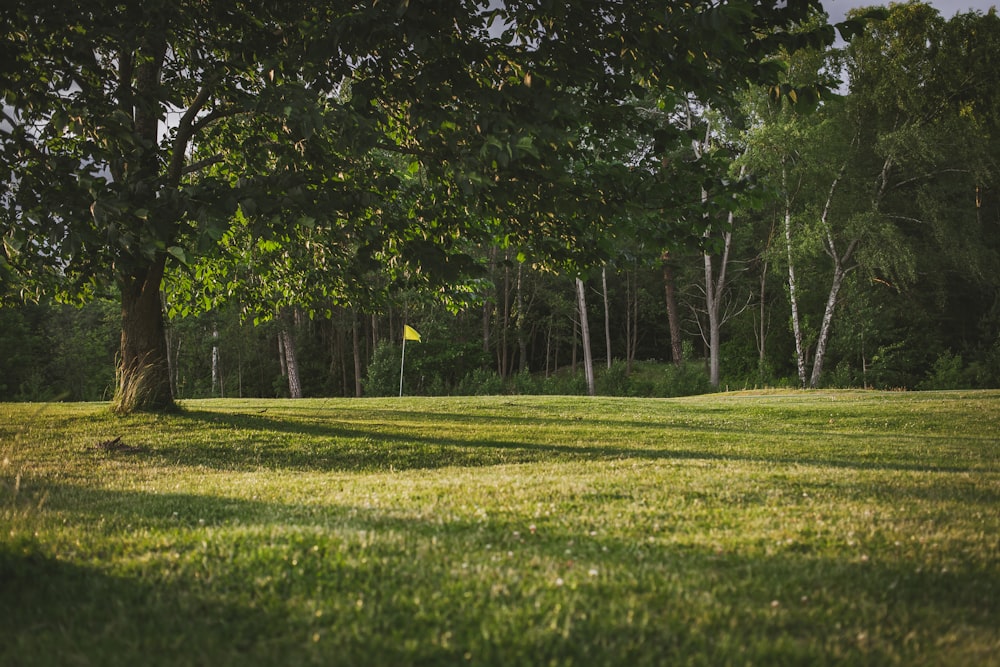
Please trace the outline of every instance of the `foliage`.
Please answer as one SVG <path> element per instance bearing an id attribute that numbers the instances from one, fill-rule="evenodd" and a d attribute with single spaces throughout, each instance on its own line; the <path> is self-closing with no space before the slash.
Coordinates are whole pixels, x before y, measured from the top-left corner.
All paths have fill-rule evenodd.
<path id="1" fill-rule="evenodd" d="M 461 379 L 454 391 L 455 395 L 496 395 L 505 393 L 505 384 L 503 379 L 496 371 L 479 368 L 473 370 Z"/>
<path id="2" fill-rule="evenodd" d="M 0 405 L 0 563 L 2 664 L 425 664 L 693 664 L 988 664 L 995 657 L 998 589 L 996 487 L 1000 473 L 998 393 L 767 392 L 668 400 L 534 397 L 269 401 L 189 401 L 178 415 L 115 418 L 93 404 Z"/>
<path id="3" fill-rule="evenodd" d="M 961 355 L 956 355 L 946 351 L 939 356 L 927 377 L 917 385 L 917 389 L 948 390 L 967 387 L 971 385 L 971 379 L 965 369 Z"/>
<path id="4" fill-rule="evenodd" d="M 604 368 L 601 372 L 597 374 L 596 381 L 597 393 L 601 395 L 612 396 L 629 396 L 629 380 L 628 367 L 626 363 L 617 359 L 612 364 L 610 368 Z"/>
<path id="5" fill-rule="evenodd" d="M 653 396 L 704 392 L 702 361 L 692 357 L 677 371 L 660 369 L 674 344 L 699 340 L 706 300 L 704 255 L 731 237 L 722 338 L 702 353 L 721 362 L 721 388 L 794 386 L 798 361 L 812 360 L 819 387 L 1000 387 L 998 136 L 998 16 L 971 12 L 946 19 L 920 2 L 894 6 L 873 24 L 855 15 L 841 29 L 855 38 L 841 49 L 822 48 L 832 31 L 811 3 L 686 5 L 661 24 L 661 3 L 584 4 L 377 3 L 354 12 L 308 3 L 231 7 L 181 3 L 94 3 L 60 9 L 16 1 L 5 4 L 0 81 L 7 97 L 0 126 L 0 166 L 8 176 L 0 196 L 0 398 L 106 400 L 117 357 L 136 379 L 153 352 L 175 398 L 285 395 L 273 316 L 283 307 L 305 314 L 293 324 L 306 396 L 353 396 L 357 374 L 384 396 L 398 393 L 398 361 L 369 368 L 379 344 L 396 344 L 400 320 L 419 321 L 429 339 L 407 350 L 406 394 L 578 394 L 579 333 L 570 280 L 578 271 L 596 295 L 602 267 L 608 277 L 610 349 L 595 332 L 593 354 L 634 363 L 597 375 L 604 393 Z M 663 251 L 669 247 L 682 313 L 681 331 L 673 336 L 664 317 Z M 118 295 L 122 306 L 77 310 L 52 306 L 45 292 L 71 299 Z M 792 300 L 784 281 L 790 261 L 796 265 L 801 350 L 788 323 Z M 169 42 L 155 91 L 142 88 L 161 45 L 157 30 L 165 25 Z M 138 349 L 157 340 L 162 286 L 166 293 L 165 350 Z M 600 298 L 587 299 L 593 324 L 606 316 Z M 744 87 L 744 81 L 768 82 L 780 73 L 787 85 Z M 786 248 L 781 237 L 786 207 L 792 240 Z M 168 120 L 165 132 L 149 134 L 153 120 Z M 691 141 L 711 148 L 694 157 Z M 789 31 L 765 28 L 796 21 Z M 736 205 L 736 225 L 723 224 Z"/>
<path id="6" fill-rule="evenodd" d="M 51 303 L 31 304 L 18 309 L 0 308 L 0 400 L 43 401 L 48 400 L 97 401 L 110 399 L 114 388 L 114 361 L 120 328 L 119 314 L 113 301 L 97 300 L 81 307 Z"/>
<path id="7" fill-rule="evenodd" d="M 568 396 L 572 395 L 581 396 L 587 395 L 587 386 L 585 377 L 583 373 L 571 368 L 568 368 L 552 374 L 542 380 L 541 385 L 541 393 L 545 395 L 560 396 Z"/>
<path id="8" fill-rule="evenodd" d="M 119 287 L 123 313 L 118 395 L 136 397 L 119 409 L 169 408 L 172 400 L 159 291 L 169 264 L 188 267 L 194 275 L 186 286 L 202 303 L 243 290 L 243 302 L 270 314 L 282 306 L 372 305 L 357 280 L 376 268 L 426 284 L 455 282 L 477 268 L 467 257 L 468 245 L 493 239 L 518 240 L 544 261 L 556 259 L 581 265 L 606 255 L 605 223 L 630 206 L 669 205 L 674 195 L 669 182 L 623 164 L 606 167 L 593 160 L 591 138 L 605 135 L 608 127 L 642 120 L 623 101 L 649 80 L 716 99 L 744 80 L 772 81 L 781 69 L 763 58 L 776 49 L 833 42 L 832 26 L 799 35 L 782 30 L 819 7 L 816 1 L 695 3 L 666 12 L 656 1 L 602 6 L 464 2 L 376 3 L 357 8 L 294 1 L 277 5 L 257 0 L 236 7 L 198 2 L 98 2 L 83 5 L 4 4 L 0 90 L 5 98 L 0 145 L 3 250 L 0 275 L 24 292 L 54 291 L 85 299 L 104 284 Z M 629 190 L 659 193 L 634 202 Z"/>
<path id="9" fill-rule="evenodd" d="M 526 367 L 511 378 L 510 387 L 511 393 L 522 395 L 531 395 L 540 393 L 540 383 Z"/>
<path id="10" fill-rule="evenodd" d="M 387 396 L 398 395 L 399 391 L 400 353 L 400 347 L 392 343 L 384 342 L 378 345 L 367 368 L 367 374 L 364 384 L 365 394 L 369 396 Z"/>

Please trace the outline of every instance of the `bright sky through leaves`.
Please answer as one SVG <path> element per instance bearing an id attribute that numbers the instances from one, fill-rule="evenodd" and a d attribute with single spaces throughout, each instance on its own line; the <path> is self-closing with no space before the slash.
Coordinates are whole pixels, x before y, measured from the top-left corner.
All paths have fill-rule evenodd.
<path id="1" fill-rule="evenodd" d="M 992 7 L 998 6 L 996 0 L 927 0 L 928 4 L 936 8 L 945 19 L 950 19 L 957 13 L 966 12 L 972 10 L 981 11 L 985 13 Z M 823 5 L 830 16 L 830 22 L 835 23 L 843 20 L 847 12 L 853 8 L 875 6 L 887 6 L 888 2 L 866 2 L 862 0 L 824 0 Z"/>

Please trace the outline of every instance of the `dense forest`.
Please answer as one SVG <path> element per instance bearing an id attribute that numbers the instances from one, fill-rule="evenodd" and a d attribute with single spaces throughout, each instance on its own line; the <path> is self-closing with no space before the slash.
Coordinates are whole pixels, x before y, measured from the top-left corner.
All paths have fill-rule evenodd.
<path id="1" fill-rule="evenodd" d="M 292 231 L 260 232 L 246 197 L 225 229 L 208 228 L 192 245 L 215 244 L 227 252 L 192 254 L 170 245 L 157 307 L 163 310 L 169 387 L 174 398 L 393 395 L 399 391 L 403 324 L 419 330 L 422 339 L 406 346 L 405 393 L 597 393 L 656 396 L 767 386 L 926 389 L 1000 387 L 1000 16 L 975 12 L 943 17 L 931 7 L 915 2 L 893 6 L 844 40 L 794 50 L 782 47 L 767 57 L 786 77 L 781 85 L 754 82 L 720 97 L 650 81 L 627 89 L 628 124 L 597 113 L 571 128 L 587 158 L 545 161 L 543 127 L 503 145 L 484 144 L 475 154 L 500 172 L 520 156 L 538 170 L 559 170 L 550 188 L 521 188 L 531 174 L 516 174 L 504 187 L 505 206 L 459 206 L 457 201 L 478 193 L 477 171 L 438 180 L 433 165 L 368 145 L 363 157 L 316 163 L 346 179 L 377 181 L 392 169 L 392 199 L 337 204 L 375 223 L 339 228 L 337 243 L 327 243 L 323 225 L 297 202 L 283 202 L 265 213 L 307 220 Z M 69 291 L 45 291 L 15 278 L 25 239 L 17 234 L 17 216 L 8 215 L 3 260 L 6 297 L 0 310 L 0 400 L 111 400 L 122 356 L 122 283 L 86 288 L 84 302 L 68 305 Z M 221 144 L 244 165 L 257 159 L 236 116 L 188 152 L 190 161 L 214 161 Z M 421 222 L 368 255 L 357 250 L 372 242 L 367 231 L 392 229 L 396 219 Z M 439 211 L 465 219 L 462 229 L 438 228 L 433 216 Z M 827 29 L 823 15 L 811 12 L 795 29 Z M 561 215 L 573 220 L 572 235 L 545 222 Z M 357 85 L 337 90 L 343 100 L 368 94 Z M 331 152 L 347 150 L 329 139 Z M 561 202 L 573 192 L 573 208 Z"/>

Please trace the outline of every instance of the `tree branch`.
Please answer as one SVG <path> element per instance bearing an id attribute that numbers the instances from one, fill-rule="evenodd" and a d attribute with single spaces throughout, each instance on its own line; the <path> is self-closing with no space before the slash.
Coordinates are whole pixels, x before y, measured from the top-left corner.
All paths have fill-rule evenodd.
<path id="1" fill-rule="evenodd" d="M 943 169 L 903 180 L 893 185 L 891 189 L 897 189 L 918 181 L 923 180 L 930 179 L 937 176 L 948 173 L 956 173 L 967 174 L 972 172 L 966 169 L 949 168 L 951 169 Z"/>
<path id="2" fill-rule="evenodd" d="M 204 126 L 198 119 L 198 115 L 208 102 L 217 84 L 222 78 L 222 68 L 209 77 L 208 77 L 178 123 L 177 129 L 172 148 L 170 163 L 167 172 L 168 182 L 176 185 L 185 171 L 184 163 L 187 147 L 196 130 Z"/>
<path id="3" fill-rule="evenodd" d="M 193 173 L 212 165 L 220 163 L 224 160 L 223 156 L 220 153 L 215 155 L 201 160 L 197 162 L 184 166 L 181 172 L 182 175 Z"/>

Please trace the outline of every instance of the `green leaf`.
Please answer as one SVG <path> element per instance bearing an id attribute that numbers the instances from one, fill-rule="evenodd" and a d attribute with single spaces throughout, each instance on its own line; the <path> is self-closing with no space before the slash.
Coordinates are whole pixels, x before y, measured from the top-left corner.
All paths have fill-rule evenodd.
<path id="1" fill-rule="evenodd" d="M 540 153 L 534 145 L 533 140 L 531 136 L 523 136 L 517 141 L 516 148 L 521 152 L 528 154 L 536 159 L 540 159 Z"/>
<path id="2" fill-rule="evenodd" d="M 188 256 L 184 249 L 178 246 L 171 246 L 166 249 L 168 254 L 178 261 L 182 265 L 186 267 L 191 265 Z"/>

